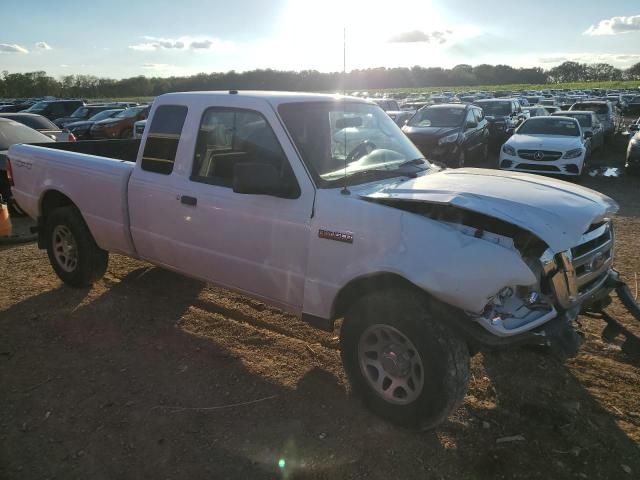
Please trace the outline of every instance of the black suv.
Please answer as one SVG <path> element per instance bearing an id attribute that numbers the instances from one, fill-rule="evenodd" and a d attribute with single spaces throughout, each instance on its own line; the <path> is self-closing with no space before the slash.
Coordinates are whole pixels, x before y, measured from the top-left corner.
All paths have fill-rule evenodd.
<path id="1" fill-rule="evenodd" d="M 500 148 L 504 143 L 513 133 L 516 127 L 526 118 L 519 101 L 514 99 L 486 99 L 474 102 L 474 105 L 480 107 L 484 111 L 485 117 L 489 123 L 490 142 L 491 148 Z"/>
<path id="2" fill-rule="evenodd" d="M 37 102 L 28 109 L 24 111 L 27 113 L 33 113 L 41 115 L 53 121 L 59 118 L 70 116 L 77 109 L 85 105 L 85 102 L 81 100 L 48 100 Z"/>
<path id="3" fill-rule="evenodd" d="M 427 159 L 444 163 L 449 166 L 462 167 L 469 161 L 474 160 L 486 161 L 488 152 L 488 144 L 489 134 L 488 125 L 481 108 L 472 105 L 462 104 L 439 104 L 422 107 L 408 122 L 403 128 L 403 132 L 409 137 Z"/>

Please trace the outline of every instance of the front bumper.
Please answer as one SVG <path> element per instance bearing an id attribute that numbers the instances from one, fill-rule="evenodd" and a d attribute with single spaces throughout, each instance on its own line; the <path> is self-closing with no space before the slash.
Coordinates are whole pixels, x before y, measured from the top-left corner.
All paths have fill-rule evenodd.
<path id="1" fill-rule="evenodd" d="M 574 176 L 580 175 L 584 164 L 586 153 L 579 157 L 571 159 L 565 159 L 561 158 L 557 160 L 549 161 L 539 161 L 520 158 L 518 155 L 513 156 L 508 154 L 501 150 L 499 158 L 499 167 L 501 170 L 534 173 L 540 173 L 557 175 Z"/>
<path id="2" fill-rule="evenodd" d="M 414 140 L 415 144 L 424 156 L 429 160 L 446 164 L 450 164 L 459 156 L 460 148 L 456 142 L 439 145 L 436 141 L 429 144 L 422 143 L 418 140 Z"/>

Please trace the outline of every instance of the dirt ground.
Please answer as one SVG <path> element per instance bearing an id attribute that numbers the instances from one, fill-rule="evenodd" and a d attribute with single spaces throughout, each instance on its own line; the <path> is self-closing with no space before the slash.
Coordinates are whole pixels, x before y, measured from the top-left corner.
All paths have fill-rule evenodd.
<path id="1" fill-rule="evenodd" d="M 611 343 L 601 340 L 602 320 L 580 317 L 587 341 L 578 357 L 563 364 L 542 351 L 518 350 L 477 354 L 473 359 L 471 384 L 463 406 L 439 429 L 422 434 L 401 430 L 368 413 L 348 392 L 337 348 L 337 335 L 319 332 L 267 305 L 113 254 L 107 275 L 90 290 L 74 290 L 61 285 L 43 253 L 31 243 L 0 248 L 0 479 L 113 479 L 136 478 L 171 479 L 229 478 L 426 479 L 628 479 L 640 478 L 640 359 L 623 353 L 620 338 Z M 604 170 L 582 182 L 616 199 L 622 207 L 616 221 L 617 267 L 631 284 L 640 267 L 640 178 L 599 176 Z M 615 167 L 622 163 L 622 145 L 597 158 L 597 163 Z M 640 335 L 640 324 L 626 314 L 616 299 L 610 311 Z"/>

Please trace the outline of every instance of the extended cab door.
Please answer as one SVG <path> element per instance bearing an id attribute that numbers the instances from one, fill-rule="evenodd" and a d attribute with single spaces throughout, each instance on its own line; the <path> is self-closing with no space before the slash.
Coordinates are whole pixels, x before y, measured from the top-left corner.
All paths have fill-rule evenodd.
<path id="1" fill-rule="evenodd" d="M 175 167 L 171 171 L 160 162 L 160 171 L 149 171 L 154 165 L 145 161 L 154 155 L 147 155 L 148 143 L 139 169 L 134 172 L 130 188 L 131 231 L 139 256 L 192 276 L 266 300 L 298 314 L 302 306 L 314 188 L 275 114 L 266 101 L 231 96 L 229 100 L 221 98 L 218 106 L 191 105 L 177 152 Z M 276 167 L 282 181 L 295 186 L 288 197 L 236 193 L 233 189 L 234 164 L 266 162 Z M 148 135 L 149 139 L 155 138 L 159 106 L 152 117 Z"/>

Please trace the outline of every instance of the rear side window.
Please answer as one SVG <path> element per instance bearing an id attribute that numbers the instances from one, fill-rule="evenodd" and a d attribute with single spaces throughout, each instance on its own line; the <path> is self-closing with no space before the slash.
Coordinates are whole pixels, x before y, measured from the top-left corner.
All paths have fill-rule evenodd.
<path id="1" fill-rule="evenodd" d="M 146 171 L 168 175 L 172 173 L 181 134 L 188 110 L 186 106 L 168 105 L 157 107 L 154 117 L 151 122 L 142 158 L 141 168 Z"/>

